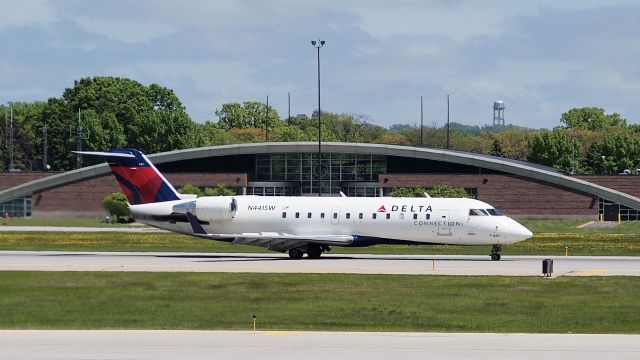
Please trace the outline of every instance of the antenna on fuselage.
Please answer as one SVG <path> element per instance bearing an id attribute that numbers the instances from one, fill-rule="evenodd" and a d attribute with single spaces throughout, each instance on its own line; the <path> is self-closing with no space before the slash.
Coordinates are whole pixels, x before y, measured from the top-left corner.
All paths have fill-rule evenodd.
<path id="1" fill-rule="evenodd" d="M 426 198 L 431 198 L 431 196 L 426 192 L 423 193 Z"/>
<path id="2" fill-rule="evenodd" d="M 342 197 L 349 197 L 341 191 L 339 192 L 341 196 Z"/>

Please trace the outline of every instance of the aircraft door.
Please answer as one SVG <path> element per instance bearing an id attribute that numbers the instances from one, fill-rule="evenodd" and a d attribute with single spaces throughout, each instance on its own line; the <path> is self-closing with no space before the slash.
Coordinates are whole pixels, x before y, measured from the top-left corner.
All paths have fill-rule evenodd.
<path id="1" fill-rule="evenodd" d="M 618 219 L 619 208 L 620 208 L 619 204 L 609 204 L 605 203 L 604 206 L 603 220 L 606 221 L 617 221 Z"/>
<path id="2" fill-rule="evenodd" d="M 450 225 L 450 210 L 437 210 L 438 212 L 438 231 L 437 235 L 440 236 L 450 236 L 452 235 Z"/>
<path id="3" fill-rule="evenodd" d="M 337 225 L 338 223 L 339 225 L 340 213 L 340 209 L 338 208 L 332 208 L 331 219 L 331 224 Z"/>

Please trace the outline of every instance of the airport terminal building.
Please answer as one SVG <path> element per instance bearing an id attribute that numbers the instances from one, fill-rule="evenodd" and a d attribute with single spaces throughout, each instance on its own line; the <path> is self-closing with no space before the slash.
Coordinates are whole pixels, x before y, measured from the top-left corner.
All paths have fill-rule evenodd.
<path id="1" fill-rule="evenodd" d="M 640 175 L 572 176 L 548 167 L 497 157 L 440 149 L 374 144 L 322 143 L 322 161 L 318 161 L 318 144 L 309 142 L 239 144 L 180 150 L 156 154 L 148 154 L 149 158 L 177 189 L 187 183 L 202 187 L 210 187 L 220 184 L 232 187 L 238 194 L 269 196 L 317 196 L 321 191 L 323 196 L 340 196 L 340 191 L 351 197 L 369 197 L 386 196 L 396 187 L 416 187 L 431 188 L 441 184 L 464 188 L 469 196 L 489 203 L 515 218 L 576 218 L 612 221 L 640 219 Z M 107 165 L 101 164 L 62 173 L 48 172 L 6 172 L 0 174 L 0 210 L 12 216 L 82 215 L 105 215 L 101 202 L 107 194 L 120 190 Z"/>

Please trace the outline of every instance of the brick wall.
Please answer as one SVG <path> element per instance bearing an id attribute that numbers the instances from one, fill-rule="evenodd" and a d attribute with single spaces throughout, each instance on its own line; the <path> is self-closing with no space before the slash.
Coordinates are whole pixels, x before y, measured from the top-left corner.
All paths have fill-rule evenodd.
<path id="1" fill-rule="evenodd" d="M 380 176 L 379 185 L 386 188 L 401 187 L 431 187 L 442 184 L 458 187 L 477 188 L 478 199 L 486 202 L 517 218 L 597 218 L 597 199 L 590 195 L 536 181 L 529 180 L 516 176 L 492 174 L 481 175 L 475 174 L 385 174 Z M 105 196 L 120 189 L 113 176 L 109 174 L 104 176 L 33 194 L 33 214 L 37 216 L 58 215 L 105 215 L 101 203 Z M 222 184 L 233 187 L 243 187 L 247 185 L 247 175 L 242 173 L 225 174 L 221 173 L 166 173 L 166 178 L 176 187 L 180 187 L 187 183 L 204 187 L 212 187 L 218 184 Z M 617 176 L 578 176 L 578 178 L 640 197 L 640 176 Z M 55 174 L 55 172 L 0 172 L 0 189 L 4 189 L 47 176 Z"/>
<path id="2" fill-rule="evenodd" d="M 97 215 L 101 216 L 106 214 L 102 207 L 102 201 L 107 194 L 121 190 L 115 178 L 110 174 L 107 175 L 59 187 L 34 194 L 32 203 L 34 216 L 81 215 L 93 216 Z M 165 176 L 169 182 L 177 188 L 189 183 L 193 185 L 204 187 L 212 187 L 218 184 L 222 184 L 232 187 L 244 187 L 247 183 L 247 175 L 238 173 L 225 174 L 205 173 L 166 173 Z M 47 176 L 55 174 L 50 172 L 18 172 L 12 173 L 0 173 L 0 190 L 15 186 Z"/>

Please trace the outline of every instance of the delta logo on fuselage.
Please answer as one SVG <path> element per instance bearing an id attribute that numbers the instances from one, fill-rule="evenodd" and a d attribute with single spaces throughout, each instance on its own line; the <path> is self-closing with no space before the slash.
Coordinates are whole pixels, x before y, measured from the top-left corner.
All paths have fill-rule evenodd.
<path id="1" fill-rule="evenodd" d="M 405 212 L 412 212 L 412 213 L 416 212 L 420 213 L 425 212 L 432 212 L 432 207 L 429 205 L 391 205 L 390 212 L 398 212 L 396 211 Z M 377 212 L 387 212 L 385 205 L 381 205 L 377 210 Z"/>

